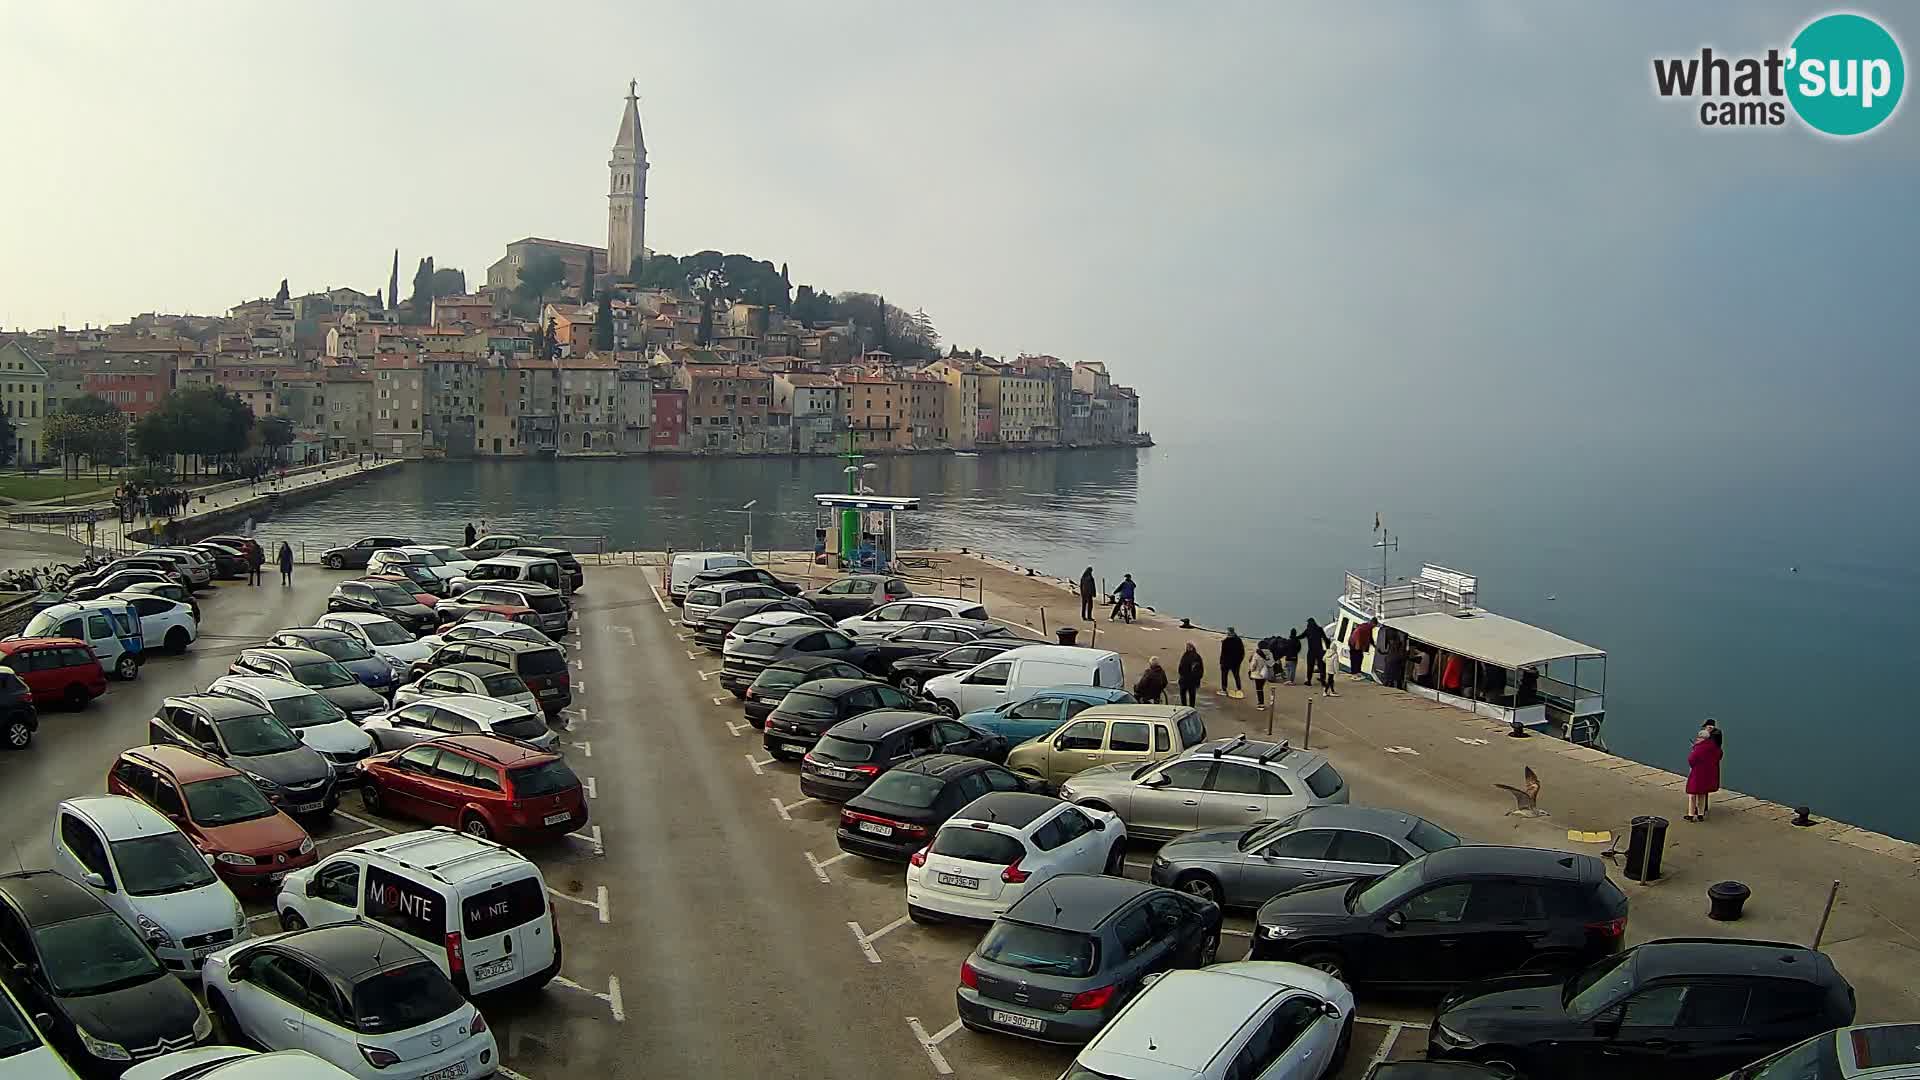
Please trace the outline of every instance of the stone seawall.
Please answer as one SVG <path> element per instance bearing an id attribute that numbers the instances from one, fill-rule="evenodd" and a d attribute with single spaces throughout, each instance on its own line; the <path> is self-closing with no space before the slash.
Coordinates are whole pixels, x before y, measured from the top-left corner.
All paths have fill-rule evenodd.
<path id="1" fill-rule="evenodd" d="M 257 518 L 270 511 L 315 500 L 357 483 L 382 470 L 404 466 L 402 460 L 363 467 L 348 467 L 337 475 L 306 476 L 303 482 L 289 485 L 277 491 L 269 490 L 237 502 L 227 503 L 199 512 L 177 516 L 173 520 L 183 539 L 196 539 L 224 531 L 234 524 Z M 143 544 L 155 544 L 161 542 L 154 529 L 136 528 L 127 533 L 130 539 Z"/>

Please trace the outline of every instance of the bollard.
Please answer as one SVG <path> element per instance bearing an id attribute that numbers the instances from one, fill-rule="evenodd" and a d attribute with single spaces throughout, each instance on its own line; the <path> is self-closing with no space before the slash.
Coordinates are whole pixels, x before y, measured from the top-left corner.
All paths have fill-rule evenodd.
<path id="1" fill-rule="evenodd" d="M 1308 698 L 1304 732 L 1301 750 L 1310 749 L 1310 743 L 1314 704 L 1313 699 Z"/>
<path id="2" fill-rule="evenodd" d="M 1055 631 L 1060 645 L 1065 646 L 1075 646 L 1077 637 L 1077 628 L 1069 626 L 1062 626 Z"/>
<path id="3" fill-rule="evenodd" d="M 1836 878 L 1831 883 L 1828 897 L 1811 948 L 1818 950 L 1823 942 L 1825 933 L 1841 882 Z"/>
<path id="4" fill-rule="evenodd" d="M 1721 881 L 1709 887 L 1708 894 L 1710 905 L 1708 917 L 1717 921 L 1734 921 L 1740 919 L 1744 903 L 1752 893 L 1749 887 L 1737 881 Z"/>
<path id="5" fill-rule="evenodd" d="M 1045 608 L 1041 606 L 1039 613 L 1041 625 L 1040 629 L 1043 637 L 1048 633 Z"/>

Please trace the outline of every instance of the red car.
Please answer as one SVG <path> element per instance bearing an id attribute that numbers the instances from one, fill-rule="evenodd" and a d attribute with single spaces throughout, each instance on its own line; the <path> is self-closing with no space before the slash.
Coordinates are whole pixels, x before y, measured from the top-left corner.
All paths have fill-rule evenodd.
<path id="1" fill-rule="evenodd" d="M 364 780 L 362 795 L 368 811 L 416 819 L 430 824 L 456 827 L 475 837 L 505 841 L 549 839 L 585 826 L 588 814 L 580 781 L 560 756 L 511 739 L 487 735 L 455 735 L 423 742 L 401 750 L 372 756 L 361 762 Z"/>
<path id="2" fill-rule="evenodd" d="M 108 773 L 107 792 L 144 801 L 174 822 L 202 852 L 213 856 L 215 872 L 236 892 L 272 896 L 288 871 L 312 865 L 319 859 L 311 838 L 291 817 L 273 807 L 248 778 L 231 767 L 184 747 L 149 745 L 124 751 Z"/>
<path id="3" fill-rule="evenodd" d="M 96 656 L 86 644 L 78 639 L 47 637 L 0 641 L 0 663 L 12 669 L 27 685 L 34 705 L 42 709 L 60 702 L 77 709 L 106 691 L 106 675 Z"/>

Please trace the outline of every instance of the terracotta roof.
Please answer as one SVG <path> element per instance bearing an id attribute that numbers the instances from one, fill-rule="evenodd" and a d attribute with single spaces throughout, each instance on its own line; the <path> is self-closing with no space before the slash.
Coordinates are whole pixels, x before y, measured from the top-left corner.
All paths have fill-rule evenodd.
<path id="1" fill-rule="evenodd" d="M 685 368 L 694 379 L 765 379 L 770 377 L 767 373 L 756 368 L 743 365 L 715 364 L 716 365 L 689 366 Z"/>
<path id="2" fill-rule="evenodd" d="M 795 387 L 831 388 L 843 385 L 831 375 L 805 372 L 792 372 L 782 376 Z"/>

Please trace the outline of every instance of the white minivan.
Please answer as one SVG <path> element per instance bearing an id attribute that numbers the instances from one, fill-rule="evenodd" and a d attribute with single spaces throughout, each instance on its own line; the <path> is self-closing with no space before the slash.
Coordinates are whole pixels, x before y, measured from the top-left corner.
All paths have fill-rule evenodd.
<path id="1" fill-rule="evenodd" d="M 713 552 L 680 552 L 672 555 L 668 575 L 668 586 L 669 598 L 676 603 L 684 602 L 692 577 L 708 570 L 749 567 L 753 565 L 744 555 L 735 553 Z"/>
<path id="2" fill-rule="evenodd" d="M 437 964 L 459 990 L 471 997 L 511 987 L 538 989 L 559 973 L 562 951 L 544 881 L 536 865 L 508 848 L 442 826 L 369 840 L 344 849 L 311 866 L 288 873 L 274 905 L 286 929 L 359 921 L 376 923 L 396 933 Z"/>
<path id="3" fill-rule="evenodd" d="M 143 632 L 139 614 L 126 599 L 101 599 L 54 604 L 36 613 L 17 638 L 62 637 L 81 640 L 89 646 L 104 669 L 115 677 L 124 680 L 134 679 L 145 659 Z"/>
<path id="4" fill-rule="evenodd" d="M 1116 652 L 1085 647 L 1036 644 L 1016 647 L 970 669 L 928 679 L 922 694 L 954 718 L 969 712 L 1022 700 L 1049 687 L 1088 685 L 1113 689 L 1125 689 L 1124 661 Z"/>

